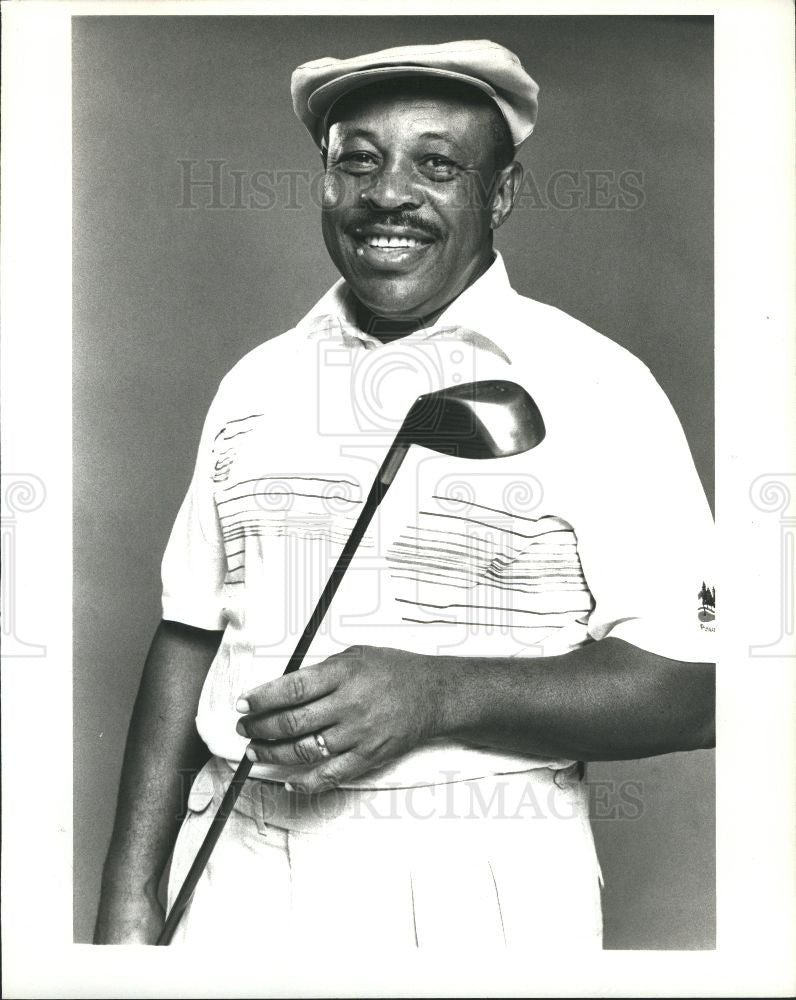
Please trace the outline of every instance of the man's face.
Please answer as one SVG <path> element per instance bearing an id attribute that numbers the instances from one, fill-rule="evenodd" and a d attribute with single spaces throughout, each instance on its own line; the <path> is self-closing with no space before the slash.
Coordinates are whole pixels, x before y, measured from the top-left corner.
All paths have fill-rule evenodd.
<path id="1" fill-rule="evenodd" d="M 443 308 L 488 267 L 492 258 L 491 231 L 509 212 L 495 220 L 494 199 L 490 197 L 494 176 L 494 136 L 489 109 L 445 95 L 385 94 L 364 88 L 348 96 L 335 110 L 335 120 L 330 128 L 322 221 L 323 235 L 330 256 L 359 299 L 375 315 L 396 320 L 429 317 Z"/>

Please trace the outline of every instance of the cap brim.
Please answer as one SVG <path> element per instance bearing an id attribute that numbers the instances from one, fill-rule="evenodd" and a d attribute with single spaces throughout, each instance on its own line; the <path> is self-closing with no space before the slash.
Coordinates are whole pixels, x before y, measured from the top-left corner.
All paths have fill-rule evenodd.
<path id="1" fill-rule="evenodd" d="M 475 87 L 497 102 L 498 96 L 494 88 L 488 83 L 474 76 L 453 71 L 408 64 L 402 65 L 377 67 L 348 73 L 329 82 L 316 89 L 309 97 L 307 104 L 308 110 L 319 120 L 320 128 L 319 140 L 325 135 L 327 118 L 334 104 L 348 93 L 372 83 L 392 78 L 424 76 L 450 79 Z"/>

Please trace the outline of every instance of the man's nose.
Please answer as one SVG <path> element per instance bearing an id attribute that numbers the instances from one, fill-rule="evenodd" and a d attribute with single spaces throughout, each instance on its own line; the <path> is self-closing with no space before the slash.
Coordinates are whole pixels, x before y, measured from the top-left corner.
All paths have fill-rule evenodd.
<path id="1" fill-rule="evenodd" d="M 383 211 L 418 207 L 422 201 L 419 185 L 410 170 L 398 165 L 393 165 L 368 175 L 368 181 L 362 193 L 362 199 L 374 208 Z"/>

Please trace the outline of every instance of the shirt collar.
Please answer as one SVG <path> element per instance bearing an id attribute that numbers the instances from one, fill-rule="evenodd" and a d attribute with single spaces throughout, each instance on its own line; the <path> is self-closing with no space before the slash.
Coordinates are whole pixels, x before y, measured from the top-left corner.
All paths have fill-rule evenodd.
<path id="1" fill-rule="evenodd" d="M 507 300 L 517 295 L 510 283 L 502 255 L 496 251 L 494 259 L 489 268 L 448 306 L 432 325 L 400 339 L 402 345 L 442 337 L 462 340 L 495 354 L 511 364 L 507 335 L 503 335 L 507 325 L 502 316 Z M 340 279 L 304 318 L 300 325 L 308 325 L 315 333 L 337 331 L 346 346 L 375 349 L 385 346 L 378 338 L 360 329 L 355 322 L 351 290 L 344 279 Z"/>

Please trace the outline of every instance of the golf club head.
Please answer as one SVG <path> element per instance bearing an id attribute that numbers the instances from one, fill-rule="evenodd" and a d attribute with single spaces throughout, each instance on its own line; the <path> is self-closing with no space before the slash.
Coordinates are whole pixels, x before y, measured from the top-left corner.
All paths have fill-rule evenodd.
<path id="1" fill-rule="evenodd" d="M 503 380 L 484 380 L 447 388 L 419 396 L 410 409 L 401 430 L 402 443 L 419 445 L 439 453 L 470 459 L 490 459 L 520 454 L 537 446 L 545 438 L 545 427 L 540 411 L 527 391 L 515 383 Z"/>

